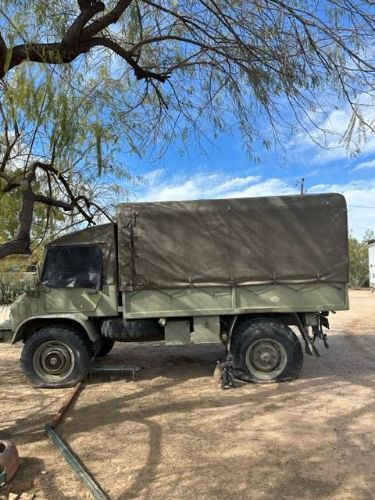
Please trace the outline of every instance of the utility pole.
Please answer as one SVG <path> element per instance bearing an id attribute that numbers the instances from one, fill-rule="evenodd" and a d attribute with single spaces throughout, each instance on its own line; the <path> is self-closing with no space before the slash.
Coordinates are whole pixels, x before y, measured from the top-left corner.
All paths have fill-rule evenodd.
<path id="1" fill-rule="evenodd" d="M 299 186 L 300 186 L 300 195 L 303 196 L 306 192 L 305 187 L 304 189 L 305 183 L 305 178 L 301 178 L 301 179 L 297 181 L 296 185 Z"/>

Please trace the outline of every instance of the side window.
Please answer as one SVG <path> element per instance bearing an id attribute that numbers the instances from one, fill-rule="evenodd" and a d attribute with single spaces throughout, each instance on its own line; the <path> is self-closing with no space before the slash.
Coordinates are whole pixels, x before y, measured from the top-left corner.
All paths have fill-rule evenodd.
<path id="1" fill-rule="evenodd" d="M 102 257 L 101 250 L 96 246 L 61 246 L 59 247 L 50 247 L 47 251 L 42 278 L 42 283 L 47 286 L 59 288 L 82 288 L 101 289 L 102 281 Z"/>

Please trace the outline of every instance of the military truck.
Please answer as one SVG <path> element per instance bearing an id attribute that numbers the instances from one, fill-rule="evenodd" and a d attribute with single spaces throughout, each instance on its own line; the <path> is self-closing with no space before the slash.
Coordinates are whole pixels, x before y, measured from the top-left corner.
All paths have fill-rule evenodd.
<path id="1" fill-rule="evenodd" d="M 311 195 L 148 203 L 125 203 L 119 205 L 116 224 L 99 225 L 62 236 L 48 245 L 38 284 L 33 291 L 18 298 L 11 308 L 12 342 L 24 342 L 21 363 L 24 374 L 37 387 L 68 387 L 87 376 L 93 357 L 107 354 L 115 342 L 162 340 L 167 345 L 222 343 L 233 367 L 253 382 L 269 382 L 290 380 L 298 376 L 302 368 L 303 350 L 295 331 L 299 332 L 307 354 L 318 355 L 315 339 L 327 339 L 322 327 L 328 327 L 328 312 L 348 309 L 348 266 L 347 213 L 345 198 L 338 194 Z"/>

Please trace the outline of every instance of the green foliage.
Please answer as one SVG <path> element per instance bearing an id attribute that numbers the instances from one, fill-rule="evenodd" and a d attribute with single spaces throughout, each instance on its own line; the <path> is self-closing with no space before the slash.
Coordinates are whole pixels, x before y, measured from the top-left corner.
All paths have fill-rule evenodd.
<path id="1" fill-rule="evenodd" d="M 25 66 L 17 71 L 4 88 L 1 100 L 6 114 L 17 118 L 18 123 L 22 124 L 25 146 L 31 146 L 33 158 L 49 157 L 53 154 L 58 159 L 61 168 L 65 171 L 73 168 L 73 163 L 77 158 L 77 151 L 84 150 L 90 159 L 102 150 L 98 146 L 98 142 L 102 140 L 102 134 L 108 143 L 116 141 L 117 136 L 103 133 L 102 126 L 97 122 L 98 108 L 93 108 L 91 99 L 85 99 L 81 93 L 93 91 L 91 83 L 86 89 L 83 84 L 79 91 L 74 90 L 68 83 L 56 82 L 55 74 L 45 71 L 38 79 L 35 69 Z M 27 154 L 26 160 L 30 160 Z"/>
<path id="2" fill-rule="evenodd" d="M 21 193 L 19 189 L 8 193 L 2 193 L 1 190 L 6 183 L 0 178 L 0 244 L 4 243 L 14 238 L 18 229 L 19 219 L 19 212 L 21 204 Z M 34 209 L 34 222 L 31 235 L 35 247 L 43 238 L 45 240 L 47 207 L 37 203 Z M 57 211 L 50 215 L 48 223 L 48 228 L 49 232 L 53 232 L 53 228 L 58 226 L 59 223 L 63 221 L 63 215 Z M 44 188 L 43 183 L 40 181 L 35 183 L 36 191 L 42 192 Z M 12 173 L 18 174 L 21 179 L 23 171 L 15 169 Z"/>
<path id="3" fill-rule="evenodd" d="M 119 189 L 119 182 L 132 182 L 132 175 L 118 157 L 119 150 L 118 145 L 120 130 L 115 127 L 104 127 L 103 120 L 99 119 L 101 104 L 96 105 L 84 95 L 93 93 L 98 82 L 83 82 L 80 89 L 76 90 L 69 84 L 61 82 L 57 86 L 54 73 L 48 71 L 38 76 L 34 69 L 25 66 L 21 68 L 0 88 L 1 106 L 4 115 L 7 119 L 7 123 L 0 123 L 0 165 L 4 157 L 7 146 L 5 135 L 7 129 L 8 143 L 19 133 L 18 139 L 6 164 L 4 173 L 19 185 L 3 192 L 9 181 L 0 177 L 0 244 L 10 241 L 16 237 L 19 224 L 19 214 L 23 199 L 25 182 L 35 161 L 53 165 L 57 173 L 52 175 L 38 168 L 35 173 L 36 177 L 32 182 L 33 193 L 71 204 L 76 199 L 92 200 L 109 214 L 114 204 L 114 198 L 118 196 L 124 197 L 124 190 Z M 74 227 L 85 219 L 74 203 L 72 210 L 65 212 L 47 204 L 35 203 L 31 234 L 32 248 L 38 250 L 40 245 L 51 239 L 67 227 Z M 101 214 L 101 210 L 95 208 L 89 214 L 95 217 Z M 58 174 L 64 175 L 66 185 L 59 181 Z M 86 201 L 81 201 L 86 211 L 88 210 Z"/>
<path id="4" fill-rule="evenodd" d="M 27 272 L 29 266 L 33 265 L 41 260 L 41 255 L 37 254 L 29 257 L 25 256 L 9 256 L 1 260 L 0 261 L 0 282 L 2 279 L 1 274 L 15 272 L 16 269 L 18 273 L 19 272 Z"/>
<path id="5" fill-rule="evenodd" d="M 0 192 L 0 244 L 4 243 L 13 237 L 16 232 L 18 223 L 19 199 L 15 196 L 9 196 L 4 194 Z M 0 179 L 0 190 L 4 184 Z"/>
<path id="6" fill-rule="evenodd" d="M 355 102 L 357 96 L 371 85 L 367 73 L 373 69 L 366 56 L 373 40 L 374 19 L 365 2 L 326 0 L 296 0 L 292 2 L 280 2 L 276 0 L 247 2 L 243 0 L 208 2 L 201 0 L 142 2 L 132 0 L 118 20 L 98 34 L 130 53 L 138 66 L 157 73 L 170 72 L 171 78 L 165 83 L 142 78 L 139 82 L 130 63 L 107 48 L 99 47 L 84 51 L 69 65 L 25 64 L 17 68 L 15 77 L 17 90 L 13 96 L 20 106 L 26 106 L 34 117 L 42 102 L 41 92 L 35 93 L 34 85 L 46 87 L 47 117 L 55 110 L 60 122 L 56 140 L 66 145 L 69 139 L 84 140 L 76 129 L 75 106 L 98 111 L 101 129 L 97 128 L 97 117 L 86 122 L 83 108 L 80 115 L 87 126 L 86 132 L 95 138 L 96 163 L 99 173 L 104 173 L 106 141 L 97 130 L 110 130 L 123 149 L 142 157 L 148 152 L 162 154 L 172 141 L 181 139 L 189 143 L 192 135 L 198 144 L 202 137 L 231 127 L 231 116 L 235 115 L 249 149 L 253 148 L 254 140 L 259 136 L 267 148 L 275 127 L 286 126 L 290 115 L 295 115 L 295 122 L 310 129 L 314 115 L 308 111 L 314 108 L 321 110 L 327 94 Z M 69 0 L 54 2 L 27 2 L 23 0 L 3 0 L 0 12 L 0 29 L 8 46 L 29 42 L 60 41 L 79 15 L 78 2 Z M 352 122 L 361 129 L 364 124 L 360 109 L 355 109 Z M 104 16 L 119 2 L 109 0 L 105 2 Z M 31 67 L 37 77 L 34 82 L 23 76 Z M 272 133 L 264 123 L 264 116 L 268 116 L 273 128 Z M 354 128 L 348 127 L 348 140 L 353 136 Z M 293 113 L 284 112 L 288 106 Z"/>
<path id="7" fill-rule="evenodd" d="M 362 242 L 359 241 L 351 235 L 349 237 L 349 249 L 350 271 L 349 276 L 350 286 L 355 288 L 360 287 L 367 286 L 369 278 L 368 255 L 368 246 L 366 242 L 374 237 L 374 232 L 367 230 Z"/>
<path id="8" fill-rule="evenodd" d="M 34 288 L 34 283 L 29 281 L 21 281 L 16 279 L 16 281 L 0 280 L 0 305 L 10 304 L 16 300 L 21 294 L 26 293 L 30 291 Z"/>

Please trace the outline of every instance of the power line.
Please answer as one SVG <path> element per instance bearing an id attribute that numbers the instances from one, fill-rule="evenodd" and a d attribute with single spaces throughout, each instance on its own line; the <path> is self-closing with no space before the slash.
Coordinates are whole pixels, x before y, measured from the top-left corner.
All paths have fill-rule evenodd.
<path id="1" fill-rule="evenodd" d="M 349 208 L 360 208 L 375 209 L 375 206 L 364 206 L 352 205 L 348 205 Z"/>

